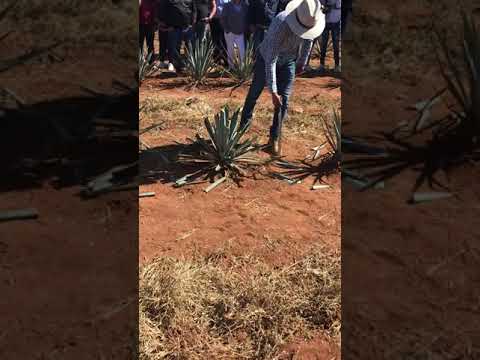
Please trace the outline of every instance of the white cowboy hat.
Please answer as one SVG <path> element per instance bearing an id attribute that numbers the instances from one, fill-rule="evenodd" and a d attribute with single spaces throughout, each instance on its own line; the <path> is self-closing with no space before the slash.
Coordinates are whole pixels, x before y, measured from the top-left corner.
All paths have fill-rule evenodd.
<path id="1" fill-rule="evenodd" d="M 287 14 L 286 21 L 292 31 L 301 38 L 309 40 L 313 40 L 321 35 L 325 27 L 325 15 L 321 10 L 321 4 L 319 0 L 291 0 L 287 5 L 285 11 Z"/>

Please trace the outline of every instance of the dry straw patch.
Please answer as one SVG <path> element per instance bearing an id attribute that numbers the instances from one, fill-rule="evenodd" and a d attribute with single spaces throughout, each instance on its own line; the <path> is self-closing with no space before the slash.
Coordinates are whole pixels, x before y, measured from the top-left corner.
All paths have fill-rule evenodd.
<path id="1" fill-rule="evenodd" d="M 294 264 L 280 268 L 273 268 L 253 257 L 229 258 L 228 265 L 206 258 L 189 261 L 160 258 L 143 267 L 140 276 L 140 360 L 171 359 L 275 359 L 284 344 L 297 336 L 307 337 L 315 330 L 320 330 L 339 341 L 340 321 L 340 253 L 321 248 Z"/>

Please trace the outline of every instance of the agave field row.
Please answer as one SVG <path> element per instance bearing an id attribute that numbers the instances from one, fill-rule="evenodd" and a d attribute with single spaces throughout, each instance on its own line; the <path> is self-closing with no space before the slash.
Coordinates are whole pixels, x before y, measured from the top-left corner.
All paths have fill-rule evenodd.
<path id="1" fill-rule="evenodd" d="M 182 60 L 185 65 L 185 72 L 190 83 L 193 87 L 204 84 L 210 75 L 218 69 L 220 70 L 221 74 L 225 74 L 234 81 L 234 89 L 249 81 L 253 77 L 255 59 L 254 52 L 254 46 L 252 41 L 247 42 L 245 54 L 243 59 L 241 59 L 239 52 L 235 52 L 234 60 L 231 68 L 227 69 L 220 68 L 216 63 L 214 57 L 214 46 L 212 40 L 208 36 L 203 40 L 197 40 L 187 44 L 182 55 Z M 154 54 L 144 54 L 141 50 L 139 53 L 139 81 L 141 82 L 148 77 L 151 76 L 159 70 L 159 66 L 152 61 Z"/>

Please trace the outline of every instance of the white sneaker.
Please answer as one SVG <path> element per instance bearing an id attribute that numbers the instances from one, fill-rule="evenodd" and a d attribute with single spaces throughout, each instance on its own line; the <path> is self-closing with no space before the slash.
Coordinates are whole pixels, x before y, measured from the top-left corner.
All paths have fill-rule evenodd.
<path id="1" fill-rule="evenodd" d="M 160 62 L 159 64 L 159 68 L 162 69 L 168 69 L 168 63 L 166 62 Z"/>
<path id="2" fill-rule="evenodd" d="M 172 63 L 169 63 L 168 66 L 168 71 L 175 72 L 175 68 Z"/>

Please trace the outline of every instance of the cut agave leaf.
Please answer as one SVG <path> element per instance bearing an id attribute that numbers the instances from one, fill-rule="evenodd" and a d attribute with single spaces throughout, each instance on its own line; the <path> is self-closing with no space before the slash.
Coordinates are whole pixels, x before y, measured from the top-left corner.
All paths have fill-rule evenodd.
<path id="1" fill-rule="evenodd" d="M 454 194 L 447 192 L 415 192 L 412 197 L 411 202 L 415 204 L 418 203 L 430 202 L 432 201 L 450 198 L 454 197 Z"/>
<path id="2" fill-rule="evenodd" d="M 328 189 L 332 187 L 330 185 L 318 184 L 319 185 L 314 185 L 312 186 L 312 190 L 315 190 Z"/>
<path id="3" fill-rule="evenodd" d="M 206 188 L 204 191 L 207 193 L 211 191 L 224 182 L 227 178 L 226 176 L 223 177 L 217 180 Z"/>

